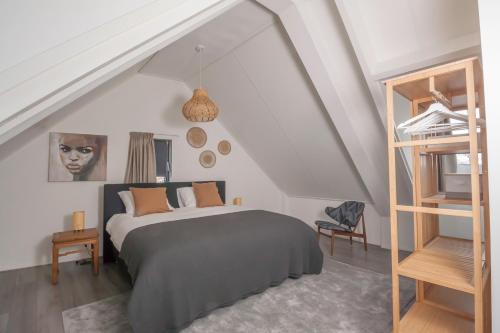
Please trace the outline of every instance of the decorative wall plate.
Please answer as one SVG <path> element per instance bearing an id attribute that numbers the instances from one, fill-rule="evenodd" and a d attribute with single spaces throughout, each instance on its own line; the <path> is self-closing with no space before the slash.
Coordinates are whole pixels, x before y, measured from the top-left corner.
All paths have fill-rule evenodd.
<path id="1" fill-rule="evenodd" d="M 205 150 L 200 154 L 199 161 L 201 165 L 205 168 L 212 168 L 216 163 L 216 156 L 214 152 L 210 150 Z"/>
<path id="2" fill-rule="evenodd" d="M 188 130 L 188 131 L 186 135 L 186 139 L 189 144 L 193 147 L 195 148 L 199 148 L 203 147 L 206 143 L 207 141 L 207 137 L 206 133 L 202 128 L 198 127 L 193 127 Z"/>
<path id="3" fill-rule="evenodd" d="M 231 146 L 230 142 L 226 140 L 223 140 L 219 142 L 218 147 L 218 151 L 223 155 L 228 155 L 231 151 Z"/>

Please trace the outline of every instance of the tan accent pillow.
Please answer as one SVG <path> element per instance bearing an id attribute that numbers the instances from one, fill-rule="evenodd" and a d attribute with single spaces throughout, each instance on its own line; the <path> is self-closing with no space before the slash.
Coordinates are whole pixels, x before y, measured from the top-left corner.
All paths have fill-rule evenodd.
<path id="1" fill-rule="evenodd" d="M 132 187 L 128 189 L 132 192 L 134 200 L 135 210 L 134 216 L 138 217 L 141 216 L 154 213 L 160 213 L 172 211 L 167 207 L 167 200 L 166 189 L 165 187 L 149 188 L 136 188 Z"/>
<path id="2" fill-rule="evenodd" d="M 193 190 L 196 198 L 196 204 L 198 208 L 218 206 L 223 206 L 224 204 L 219 194 L 218 189 L 215 182 L 211 182 L 207 183 L 192 183 Z"/>

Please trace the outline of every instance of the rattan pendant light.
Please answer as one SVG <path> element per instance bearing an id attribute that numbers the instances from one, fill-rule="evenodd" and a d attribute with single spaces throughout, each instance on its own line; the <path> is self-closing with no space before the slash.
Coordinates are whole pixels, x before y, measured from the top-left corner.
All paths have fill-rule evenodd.
<path id="1" fill-rule="evenodd" d="M 201 59 L 202 53 L 204 49 L 204 45 L 198 45 L 195 49 L 199 55 L 199 88 L 194 90 L 192 98 L 185 103 L 182 109 L 183 114 L 186 119 L 193 122 L 209 122 L 214 120 L 218 116 L 219 110 L 217 106 L 209 97 L 207 91 L 203 89 L 201 84 L 202 80 L 201 79 L 202 72 L 201 63 L 202 65 Z"/>

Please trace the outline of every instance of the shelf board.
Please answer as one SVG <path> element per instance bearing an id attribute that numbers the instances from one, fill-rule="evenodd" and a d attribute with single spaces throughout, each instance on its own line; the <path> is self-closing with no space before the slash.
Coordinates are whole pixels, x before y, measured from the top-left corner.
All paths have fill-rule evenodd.
<path id="1" fill-rule="evenodd" d="M 393 147 L 410 147 L 414 146 L 433 145 L 455 144 L 456 143 L 468 143 L 470 139 L 469 135 L 462 135 L 460 136 L 451 136 L 435 137 L 424 139 L 404 141 L 395 142 Z"/>
<path id="2" fill-rule="evenodd" d="M 445 253 L 461 257 L 465 257 L 469 258 L 473 261 L 473 241 L 471 240 L 459 238 L 444 236 L 437 236 L 427 244 L 425 248 L 430 251 L 433 251 L 441 253 Z M 490 272 L 488 267 L 485 264 L 485 246 L 483 241 L 481 248 L 482 255 L 483 275 L 483 280 L 487 278 Z"/>
<path id="3" fill-rule="evenodd" d="M 472 211 L 468 210 L 452 209 L 448 209 L 428 207 L 416 206 L 400 205 L 396 205 L 396 210 L 399 211 L 409 212 L 422 213 L 440 215 L 454 216 L 461 217 L 468 217 L 472 218 Z"/>
<path id="4" fill-rule="evenodd" d="M 462 198 L 464 199 L 453 198 L 449 198 L 443 193 L 439 193 L 431 195 L 424 197 L 422 197 L 421 201 L 422 203 L 439 204 L 461 205 L 472 205 L 472 200 L 470 199 Z M 482 200 L 480 204 L 483 204 Z"/>
<path id="5" fill-rule="evenodd" d="M 414 251 L 411 255 L 399 263 L 398 268 L 398 272 L 400 275 L 469 293 L 474 293 L 473 277 L 472 241 L 460 239 L 438 236 L 427 244 L 423 249 Z"/>
<path id="6" fill-rule="evenodd" d="M 470 151 L 470 147 L 468 143 L 457 143 L 459 144 L 443 145 L 436 145 L 429 147 L 424 147 L 420 148 L 419 153 L 422 154 L 431 154 L 429 153 L 436 154 L 444 155 L 449 154 L 468 154 Z"/>
<path id="7" fill-rule="evenodd" d="M 423 303 L 415 303 L 408 312 L 402 319 L 400 323 L 400 333 L 465 333 L 474 332 L 474 322 L 459 316 L 451 312 Z"/>
<path id="8" fill-rule="evenodd" d="M 470 146 L 469 142 L 454 142 L 456 143 L 435 144 L 428 146 L 420 147 L 419 152 L 421 154 L 436 154 L 440 155 L 453 154 L 470 154 Z M 481 149 L 480 145 L 481 139 L 478 132 L 478 153 L 481 153 Z M 458 136 L 446 136 L 449 138 L 453 138 Z M 439 137 L 434 138 L 438 139 Z M 478 118 L 478 122 L 480 121 Z"/>
<path id="9" fill-rule="evenodd" d="M 426 69 L 396 77 L 389 78 L 384 81 L 386 84 L 390 82 L 393 86 L 394 90 L 409 100 L 421 99 L 430 96 L 429 78 L 435 76 L 435 88 L 445 95 L 458 96 L 463 95 L 466 90 L 466 85 L 465 68 L 467 63 L 472 61 L 474 68 L 474 87 L 477 91 L 482 85 L 482 78 L 480 65 L 477 56 L 473 58 L 464 59 L 456 62 L 432 68 Z"/>
<path id="10" fill-rule="evenodd" d="M 460 256 L 463 257 L 473 258 L 473 244 L 472 240 L 465 239 L 452 237 L 442 236 L 438 236 L 429 242 L 425 247 L 426 250 L 437 252 Z"/>

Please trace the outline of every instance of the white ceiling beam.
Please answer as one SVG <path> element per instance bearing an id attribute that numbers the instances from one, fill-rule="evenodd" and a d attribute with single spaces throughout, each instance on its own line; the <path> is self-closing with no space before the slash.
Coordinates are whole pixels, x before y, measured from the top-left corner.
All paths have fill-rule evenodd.
<path id="1" fill-rule="evenodd" d="M 241 2 L 243 0 L 188 0 L 173 9 L 165 5 L 164 11 L 158 10 L 164 3 L 156 2 L 132 12 L 109 24 L 98 28 L 69 41 L 2 72 L 0 78 L 0 145 L 37 122 L 128 68 L 145 59 L 174 41 Z M 110 37 L 102 42 L 102 33 L 107 33 Z M 96 35 L 98 29 L 101 33 Z"/>
<path id="2" fill-rule="evenodd" d="M 343 106 L 347 101 L 340 99 L 336 85 L 339 81 L 333 82 L 330 72 L 326 66 L 324 60 L 311 35 L 306 23 L 300 13 L 298 8 L 293 1 L 289 1 L 289 6 L 285 7 L 281 6 L 277 12 L 273 0 L 257 0 L 263 5 L 277 14 L 289 36 L 315 88 L 339 134 L 354 164 L 377 211 L 383 216 L 387 216 L 389 203 L 386 178 L 387 168 L 385 156 L 385 143 L 383 134 L 372 138 L 372 143 L 364 142 L 359 132 L 364 130 L 360 126 L 356 126 L 348 109 Z M 365 149 L 370 146 L 377 146 L 381 149 Z M 378 124 L 367 124 L 368 127 L 373 126 L 378 128 Z M 359 112 L 369 112 L 372 110 L 355 110 Z"/>
<path id="3" fill-rule="evenodd" d="M 294 4 L 294 0 L 256 0 L 257 3 L 259 3 L 274 13 L 279 16 L 279 13 L 281 13 L 285 11 L 288 7 Z"/>
<path id="4" fill-rule="evenodd" d="M 335 4 L 343 23 L 364 77 L 366 84 L 369 90 L 381 122 L 386 130 L 387 128 L 386 105 L 386 99 L 385 86 L 378 80 L 373 77 L 370 66 L 373 62 L 365 56 L 372 53 L 365 53 L 369 43 L 363 43 L 360 37 L 356 35 L 354 26 L 361 23 L 357 21 L 357 19 L 350 16 L 345 4 L 345 0 L 335 0 Z M 398 183 L 398 192 L 402 193 L 402 199 L 406 202 L 410 202 L 412 189 L 410 168 L 404 154 L 403 150 L 399 148 L 397 156 L 397 165 L 402 167 L 397 168 L 399 182 Z"/>
<path id="5" fill-rule="evenodd" d="M 344 3 L 345 0 L 335 0 L 335 4 L 342 20 L 346 31 L 364 76 L 365 80 L 378 112 L 381 121 L 386 127 L 386 106 L 385 87 L 379 82 L 373 79 L 371 75 L 370 64 L 369 59 L 365 57 L 363 50 L 363 42 L 356 36 L 353 24 L 356 24 L 349 15 Z"/>

